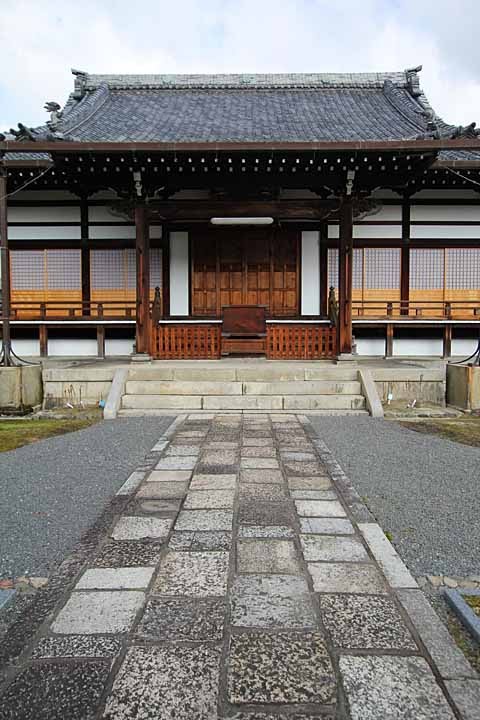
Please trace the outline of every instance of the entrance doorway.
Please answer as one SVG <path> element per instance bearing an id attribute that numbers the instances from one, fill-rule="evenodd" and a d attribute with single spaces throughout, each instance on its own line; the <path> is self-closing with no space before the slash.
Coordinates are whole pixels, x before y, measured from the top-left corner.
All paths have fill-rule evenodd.
<path id="1" fill-rule="evenodd" d="M 300 285 L 299 256 L 300 233 L 294 230 L 274 229 L 219 229 L 205 228 L 191 232 L 191 299 L 193 316 L 222 317 L 222 308 L 229 306 L 265 306 L 267 317 L 296 317 L 299 313 L 300 304 L 299 289 Z"/>

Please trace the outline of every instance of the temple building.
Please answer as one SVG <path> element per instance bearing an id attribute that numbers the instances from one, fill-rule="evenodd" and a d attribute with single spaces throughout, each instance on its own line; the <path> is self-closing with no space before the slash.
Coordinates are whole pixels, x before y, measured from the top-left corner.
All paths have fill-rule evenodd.
<path id="1" fill-rule="evenodd" d="M 390 73 L 235 75 L 93 75 L 74 69 L 74 89 L 63 108 L 51 100 L 45 106 L 51 117 L 43 127 L 30 128 L 23 124 L 0 135 L 0 228 L 3 266 L 2 313 L 14 352 L 22 356 L 143 355 L 159 359 L 218 358 L 224 355 L 248 355 L 279 359 L 347 358 L 354 354 L 376 356 L 466 356 L 475 350 L 480 329 L 480 138 L 474 123 L 458 128 L 438 118 L 419 85 L 419 68 Z"/>

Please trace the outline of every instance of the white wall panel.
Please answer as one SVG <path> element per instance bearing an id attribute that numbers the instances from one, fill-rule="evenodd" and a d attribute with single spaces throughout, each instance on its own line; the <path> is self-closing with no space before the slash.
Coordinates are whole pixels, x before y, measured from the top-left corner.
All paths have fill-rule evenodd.
<path id="1" fill-rule="evenodd" d="M 339 225 L 330 225 L 329 223 L 328 228 L 328 238 L 333 238 L 331 239 L 339 238 Z"/>
<path id="2" fill-rule="evenodd" d="M 123 226 L 89 226 L 89 235 L 90 239 L 134 239 L 136 232 L 135 226 L 130 226 L 127 225 Z"/>
<path id="3" fill-rule="evenodd" d="M 301 315 L 318 315 L 320 312 L 320 235 L 318 231 L 302 231 L 301 254 Z"/>
<path id="4" fill-rule="evenodd" d="M 80 226 L 34 226 L 30 227 L 14 226 L 10 226 L 8 231 L 10 240 L 31 240 L 29 239 L 50 240 L 81 239 L 81 231 Z"/>
<path id="5" fill-rule="evenodd" d="M 90 205 L 88 211 L 89 209 L 89 222 L 133 222 L 127 217 L 122 217 L 120 214 L 112 212 L 110 206 L 102 206 Z"/>
<path id="6" fill-rule="evenodd" d="M 73 337 L 69 338 L 63 337 L 65 338 L 48 338 L 48 356 L 55 356 L 72 357 L 83 356 L 97 356 L 97 344 L 96 339 L 80 338 Z"/>
<path id="7" fill-rule="evenodd" d="M 151 225 L 150 228 L 150 238 L 153 239 L 158 239 L 162 238 L 162 226 L 160 225 Z"/>
<path id="8" fill-rule="evenodd" d="M 34 338 L 21 338 L 17 339 L 12 339 L 12 349 L 18 356 L 23 357 L 36 357 L 40 355 L 40 347 L 39 340 Z"/>
<path id="9" fill-rule="evenodd" d="M 24 222 L 54 223 L 61 222 L 80 222 L 80 211 L 79 207 L 27 207 L 8 207 L 8 219 L 9 223 Z"/>
<path id="10" fill-rule="evenodd" d="M 394 338 L 393 345 L 393 356 L 405 357 L 408 356 L 442 356 L 443 352 L 443 342 L 441 338 L 436 338 L 416 337 L 414 338 Z"/>
<path id="11" fill-rule="evenodd" d="M 476 226 L 446 225 L 412 225 L 410 235 L 411 239 L 440 239 L 444 238 L 453 239 L 480 239 L 480 225 Z"/>
<path id="12" fill-rule="evenodd" d="M 134 335 L 131 339 L 127 338 L 106 338 L 105 343 L 105 356 L 125 356 L 130 355 L 133 351 Z"/>
<path id="13" fill-rule="evenodd" d="M 478 206 L 472 205 L 450 205 L 446 204 L 442 205 L 412 205 L 411 210 L 411 221 L 425 221 L 444 222 L 467 221 L 472 221 L 480 223 L 480 202 Z"/>
<path id="14" fill-rule="evenodd" d="M 170 233 L 170 315 L 187 316 L 189 313 L 189 251 L 188 232 L 180 231 L 175 231 Z"/>
<path id="15" fill-rule="evenodd" d="M 401 218 L 402 214 L 401 205 L 383 205 L 375 212 L 370 213 L 360 220 L 356 222 L 365 222 L 374 221 L 387 222 L 394 221 L 401 222 Z"/>
<path id="16" fill-rule="evenodd" d="M 388 238 L 399 239 L 402 235 L 401 225 L 362 225 L 356 224 L 353 228 L 353 237 L 357 239 L 380 238 Z"/>
<path id="17" fill-rule="evenodd" d="M 359 338 L 355 338 L 355 341 L 358 355 L 367 356 L 379 356 L 383 357 L 385 353 L 385 340 L 378 337 L 363 337 Z M 355 334 L 355 325 L 353 331 Z"/>

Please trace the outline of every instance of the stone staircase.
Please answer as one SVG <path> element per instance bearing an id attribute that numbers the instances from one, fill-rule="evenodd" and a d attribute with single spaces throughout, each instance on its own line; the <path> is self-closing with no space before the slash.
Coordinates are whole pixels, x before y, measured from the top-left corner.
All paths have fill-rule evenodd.
<path id="1" fill-rule="evenodd" d="M 190 410 L 219 411 L 266 411 L 317 412 L 323 414 L 366 414 L 366 403 L 357 369 L 336 366 L 312 367 L 301 366 L 284 368 L 253 364 L 249 367 L 229 367 L 213 366 L 161 367 L 157 366 L 133 367 L 129 370 L 119 414 L 126 415 L 159 414 L 166 412 Z"/>

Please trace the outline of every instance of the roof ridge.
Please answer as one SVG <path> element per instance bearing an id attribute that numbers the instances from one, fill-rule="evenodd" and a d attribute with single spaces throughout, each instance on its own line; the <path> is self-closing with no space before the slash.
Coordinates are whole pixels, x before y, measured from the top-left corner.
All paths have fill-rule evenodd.
<path id="1" fill-rule="evenodd" d="M 417 69 L 398 72 L 334 73 L 294 73 L 190 74 L 92 74 L 83 71 L 73 70 L 75 77 L 75 96 L 79 98 L 103 85 L 107 85 L 111 89 L 125 90 L 130 89 L 199 89 L 222 88 L 243 89 L 320 88 L 346 88 L 381 89 L 387 79 L 398 87 L 411 88 L 415 81 Z"/>

